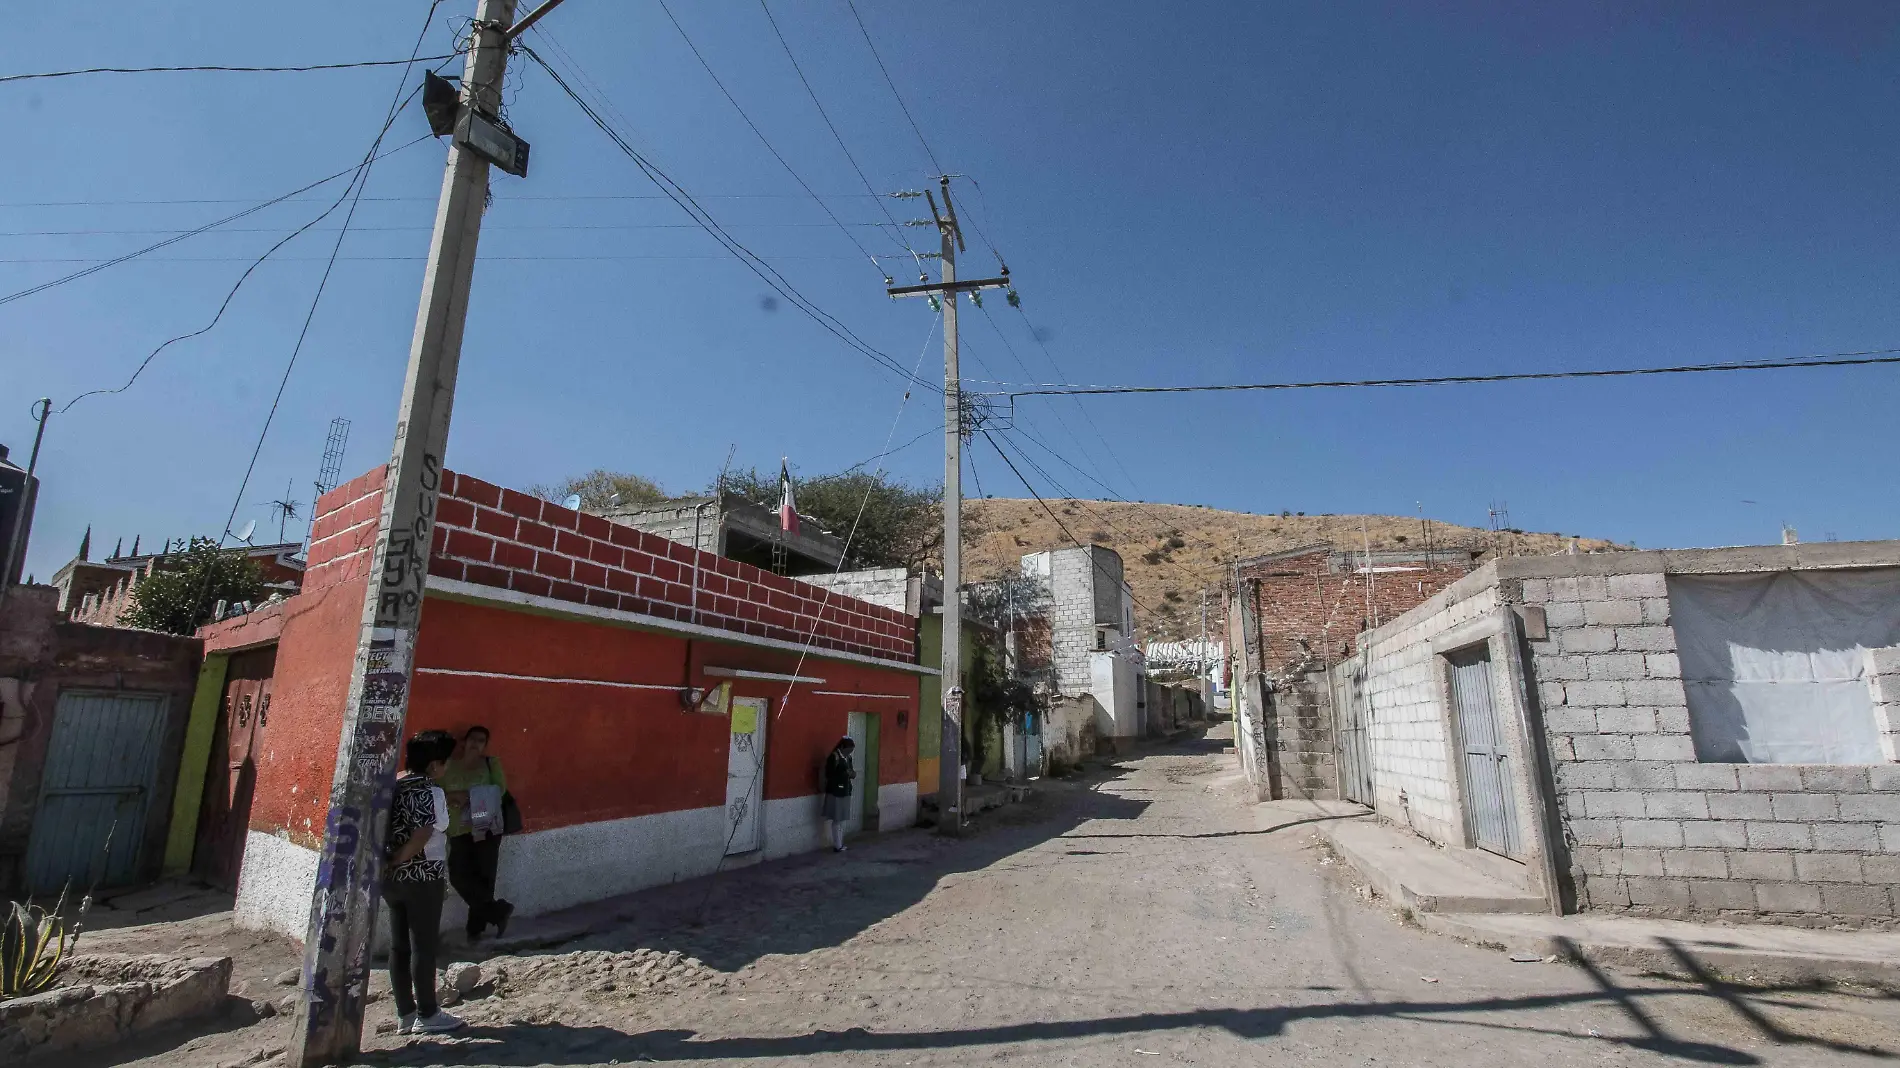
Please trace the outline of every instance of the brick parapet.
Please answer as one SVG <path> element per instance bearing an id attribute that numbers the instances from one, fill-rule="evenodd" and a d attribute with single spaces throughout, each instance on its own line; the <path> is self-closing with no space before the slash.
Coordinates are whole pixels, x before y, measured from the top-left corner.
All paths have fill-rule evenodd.
<path id="1" fill-rule="evenodd" d="M 916 620 L 908 614 L 794 580 L 464 475 L 444 471 L 428 568 L 433 576 L 761 637 L 797 642 L 904 663 L 916 661 Z M 313 526 L 306 587 L 323 586 L 367 568 L 382 504 L 383 471 L 378 468 L 321 497 Z"/>

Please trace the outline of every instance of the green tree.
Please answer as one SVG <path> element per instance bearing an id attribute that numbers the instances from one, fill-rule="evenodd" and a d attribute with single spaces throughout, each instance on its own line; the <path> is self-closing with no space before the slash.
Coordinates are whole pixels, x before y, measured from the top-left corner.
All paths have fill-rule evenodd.
<path id="1" fill-rule="evenodd" d="M 552 485 L 535 485 L 528 492 L 543 499 L 558 503 L 575 494 L 581 496 L 581 509 L 597 512 L 615 508 L 635 507 L 658 503 L 672 497 L 656 482 L 641 475 L 598 468 L 585 474 L 568 478 Z"/>
<path id="2" fill-rule="evenodd" d="M 833 535 L 851 539 L 847 566 L 863 568 L 890 567 L 917 568 L 940 559 L 942 544 L 942 512 L 939 488 L 912 486 L 885 474 L 850 471 L 810 478 L 792 477 L 799 512 Z M 778 476 L 752 469 L 725 474 L 723 489 L 774 510 L 781 499 Z"/>
<path id="3" fill-rule="evenodd" d="M 129 626 L 177 634 L 191 634 L 200 626 L 211 621 L 217 602 L 259 601 L 265 592 L 261 568 L 240 551 L 223 552 L 211 538 L 194 537 L 184 552 L 162 558 L 151 573 L 133 588 L 131 609 L 121 618 Z"/>

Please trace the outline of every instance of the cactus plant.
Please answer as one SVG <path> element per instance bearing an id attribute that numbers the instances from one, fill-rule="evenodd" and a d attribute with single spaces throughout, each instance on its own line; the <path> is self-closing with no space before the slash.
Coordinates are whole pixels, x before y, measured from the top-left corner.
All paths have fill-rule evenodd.
<path id="1" fill-rule="evenodd" d="M 50 987 L 77 933 L 69 930 L 61 914 L 65 899 L 64 893 L 52 910 L 25 903 L 10 902 L 4 928 L 0 933 L 0 1001 L 37 993 Z"/>

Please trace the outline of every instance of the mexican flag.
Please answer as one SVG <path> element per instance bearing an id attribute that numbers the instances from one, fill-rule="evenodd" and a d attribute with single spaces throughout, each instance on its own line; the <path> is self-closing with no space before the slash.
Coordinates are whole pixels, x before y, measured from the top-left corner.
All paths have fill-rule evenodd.
<path id="1" fill-rule="evenodd" d="M 801 528 L 795 502 L 793 485 L 786 462 L 782 457 L 781 468 L 781 498 L 779 508 L 779 514 L 782 530 L 796 536 Z"/>

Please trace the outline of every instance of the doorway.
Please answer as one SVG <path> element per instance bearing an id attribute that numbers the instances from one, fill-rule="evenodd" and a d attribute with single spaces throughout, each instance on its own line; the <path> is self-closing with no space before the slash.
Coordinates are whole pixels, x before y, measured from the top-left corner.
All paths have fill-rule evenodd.
<path id="1" fill-rule="evenodd" d="M 880 718 L 875 713 L 852 712 L 848 714 L 847 734 L 854 742 L 852 760 L 857 803 L 851 806 L 850 818 L 846 825 L 847 833 L 856 833 L 867 828 L 875 829 L 878 808 L 877 801 L 878 784 L 877 778 Z"/>
<path id="2" fill-rule="evenodd" d="M 66 691 L 58 696 L 40 796 L 28 846 L 26 874 L 28 893 L 49 894 L 70 887 L 83 894 L 94 884 L 109 886 L 129 884 L 137 878 L 166 717 L 167 697 L 148 693 Z"/>
<path id="3" fill-rule="evenodd" d="M 235 891 L 242 861 L 255 782 L 255 757 L 268 724 L 276 650 L 274 646 L 233 655 L 228 662 L 223 701 L 209 757 L 191 868 L 192 874 L 219 888 Z"/>
<path id="4" fill-rule="evenodd" d="M 1494 696 L 1492 663 L 1488 642 L 1447 654 L 1452 709 L 1459 735 L 1468 834 L 1479 848 L 1509 857 L 1519 857 L 1523 853 L 1514 802 L 1512 760 Z"/>
<path id="5" fill-rule="evenodd" d="M 726 809 L 727 855 L 751 852 L 760 848 L 765 750 L 769 700 L 764 698 L 735 697 L 732 701 L 730 717 L 728 775 Z"/>

